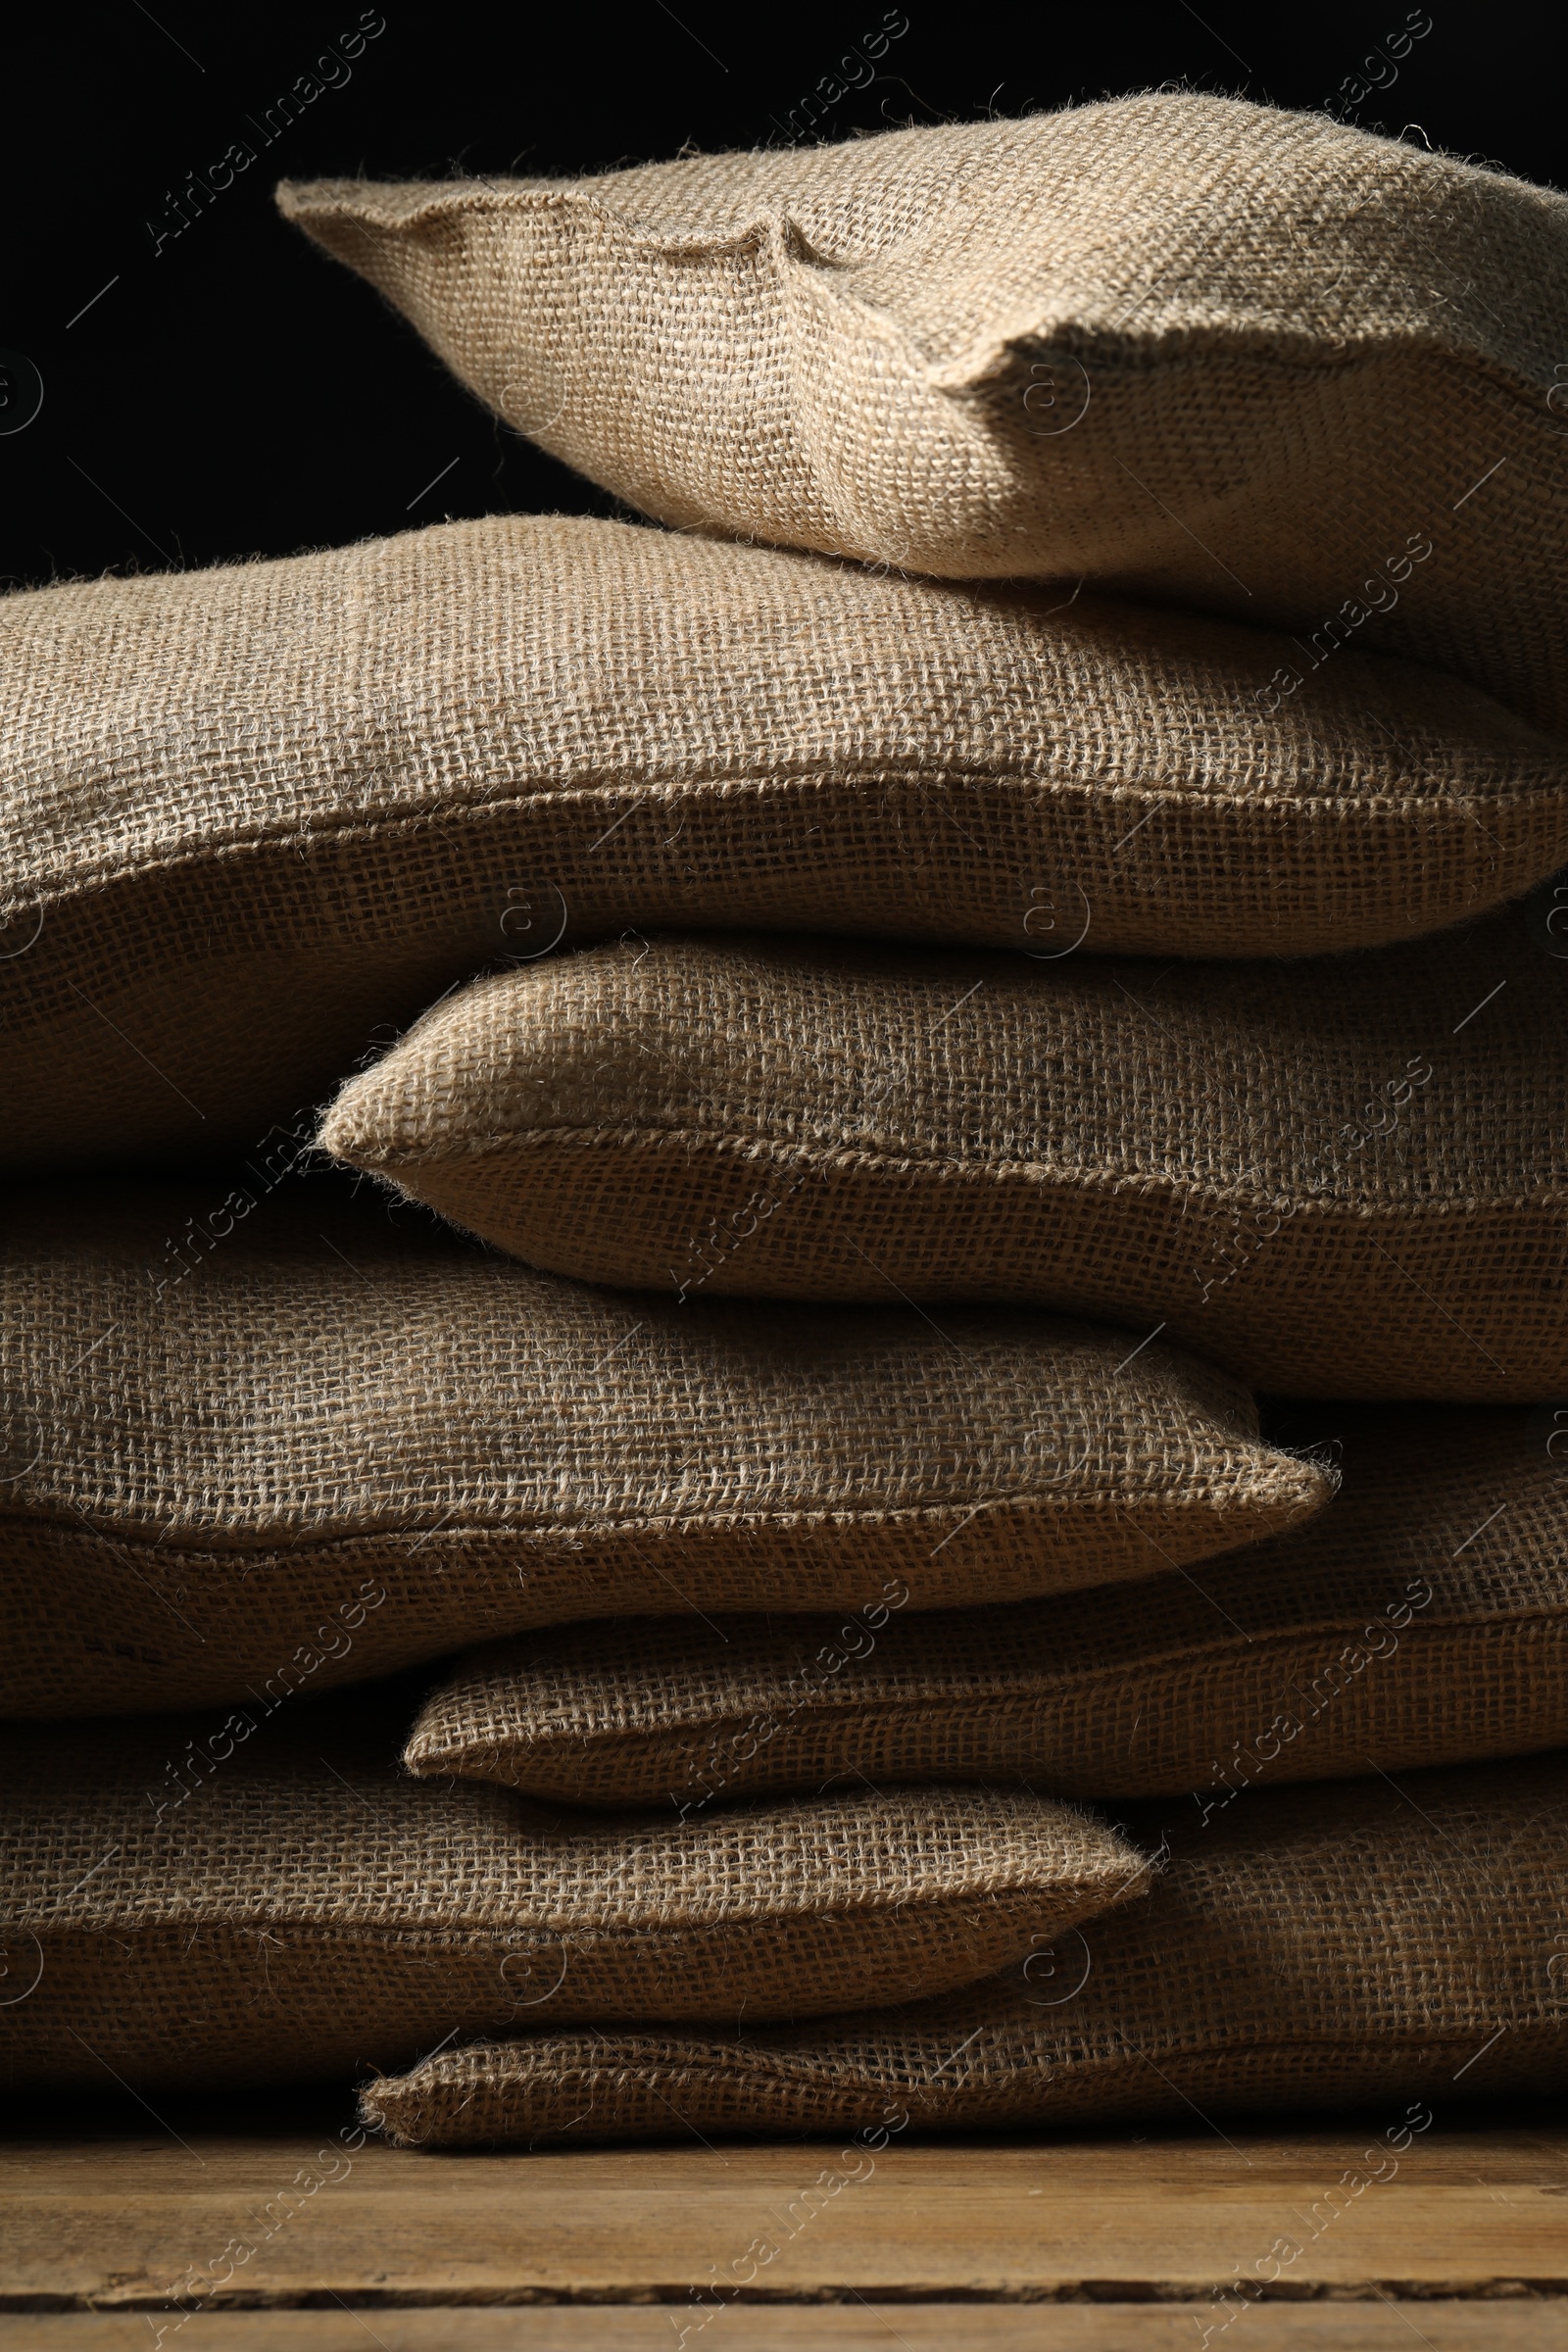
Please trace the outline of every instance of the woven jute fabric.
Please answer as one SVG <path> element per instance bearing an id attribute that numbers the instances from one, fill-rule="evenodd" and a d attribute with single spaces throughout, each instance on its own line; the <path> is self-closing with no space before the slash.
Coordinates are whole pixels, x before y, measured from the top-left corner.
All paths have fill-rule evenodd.
<path id="1" fill-rule="evenodd" d="M 671 1805 L 682 1818 L 759 1790 L 939 1782 L 1019 1783 L 1052 1792 L 1119 1799 L 1196 1792 L 1207 1814 L 1226 1813 L 1256 1787 L 1542 1751 L 1568 1742 L 1568 1406 L 1553 1418 L 1497 1408 L 1326 1408 L 1317 1426 L 1344 1456 L 1344 1486 L 1321 1514 L 1297 1533 L 1142 1583 L 1028 1603 L 912 1615 L 899 1584 L 857 1612 L 788 1622 L 752 1616 L 569 1628 L 473 1649 L 424 1704 L 405 1756 L 415 1772 L 464 1774 L 580 1803 Z"/>
<path id="2" fill-rule="evenodd" d="M 1404 2101 L 1568 2087 L 1561 1889 L 1568 1863 L 1568 1764 L 1561 1755 L 1485 1767 L 1252 1794 L 1227 1819 L 1200 1827 L 1189 1811 L 1158 1851 L 1169 1858 L 1149 1898 L 1040 1948 L 992 1984 L 899 2013 L 844 2018 L 796 2030 L 733 2034 L 531 2034 L 444 2051 L 405 2077 L 370 2084 L 365 2106 L 399 2138 L 422 2143 L 679 2137 L 686 2132 L 967 2129 L 1004 2123 L 1078 2127 L 1092 2122 L 1389 2100 L 1391 2131 L 1407 2122 Z M 1162 1824 L 1135 1816 L 1146 1845 Z"/>
<path id="3" fill-rule="evenodd" d="M 959 1788 L 840 1794 L 820 1801 L 734 1807 L 697 1824 L 657 1816 L 562 1814 L 498 1788 L 412 1781 L 394 1760 L 406 1715 L 363 1701 L 305 1710 L 288 1725 L 233 1726 L 219 1755 L 193 1762 L 209 1723 L 182 1717 L 0 1733 L 7 2006 L 0 2007 L 0 2062 L 23 2084 L 200 2084 L 361 2071 L 397 2053 L 408 2064 L 453 2031 L 503 2030 L 532 2016 L 586 2022 L 799 2016 L 917 1996 L 972 1982 L 1027 1954 L 1036 1934 L 1066 1926 L 1148 1885 L 1143 1860 L 1126 1839 L 1069 1805 Z"/>
<path id="4" fill-rule="evenodd" d="M 475 971 L 630 926 L 821 928 L 1059 952 L 1090 930 L 1096 947 L 1200 956 L 1323 952 L 1435 929 L 1525 889 L 1568 858 L 1563 751 L 1457 681 L 1348 648 L 1309 693 L 1278 701 L 1269 682 L 1290 645 L 1246 628 L 1026 588 L 963 591 L 606 521 L 494 517 L 284 562 L 57 588 L 0 599 L 0 1066 L 8 1100 L 0 1167 L 17 1171 L 137 1153 L 245 1149 L 339 1083 L 369 1045 Z"/>
<path id="5" fill-rule="evenodd" d="M 72 1187 L 11 1196 L 0 1245 L 0 1714 L 130 1712 L 253 1694 L 271 1706 L 331 1682 L 374 1676 L 482 1638 L 588 1616 L 855 1607 L 897 1577 L 920 1607 L 998 1599 L 1132 1576 L 1281 1531 L 1327 1498 L 1331 1473 L 1259 1441 L 1254 1401 L 1230 1377 L 1129 1333 L 989 1308 L 930 1321 L 909 1306 L 846 1311 L 630 1299 L 537 1274 L 469 1246 L 371 1192 L 344 1201 L 337 1180 L 289 1179 L 265 1195 L 249 1173 L 229 1189 Z"/>
<path id="6" fill-rule="evenodd" d="M 1533 1400 L 1568 1392 L 1568 962 L 1544 952 L 1518 908 L 1451 938 L 1292 965 L 1025 958 L 825 941 L 639 936 L 489 978 L 434 1009 L 392 1053 L 347 1085 L 321 1130 L 325 1146 L 535 1264 L 686 1298 L 726 1292 L 816 1299 L 1024 1299 L 1172 1336 L 1275 1393 L 1333 1397 Z"/>
<path id="7" fill-rule="evenodd" d="M 1168 91 L 1029 118 L 923 128 L 828 147 L 709 156 L 575 181 L 323 182 L 282 188 L 286 214 L 389 296 L 466 383 L 520 430 L 652 514 L 940 574 L 1080 579 L 1270 620 L 1303 634 L 1279 682 L 1295 693 L 1347 638 L 1406 651 L 1468 675 L 1560 729 L 1568 720 L 1568 629 L 1555 584 L 1563 561 L 1568 463 L 1557 395 L 1568 280 L 1568 201 L 1553 192 L 1324 118 Z"/>

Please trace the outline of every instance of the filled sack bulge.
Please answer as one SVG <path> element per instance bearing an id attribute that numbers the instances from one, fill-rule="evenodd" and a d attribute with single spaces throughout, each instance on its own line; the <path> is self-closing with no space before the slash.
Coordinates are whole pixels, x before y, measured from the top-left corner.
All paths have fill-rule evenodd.
<path id="1" fill-rule="evenodd" d="M 1166 1839 L 1158 1813 L 1137 1819 L 1164 1865 L 1148 1899 L 1037 1947 L 992 1984 L 914 2007 L 781 2030 L 531 2034 L 450 2048 L 366 2091 L 365 2111 L 400 2140 L 426 2145 L 682 2138 L 689 2133 L 956 2131 L 1010 2125 L 1077 2130 L 1103 2122 L 1145 2121 L 1383 2103 L 1396 2148 L 1454 2098 L 1568 2089 L 1567 1960 L 1561 1891 L 1568 1861 L 1568 1762 L 1561 1756 L 1252 1794 L 1224 1819 L 1203 1824 L 1189 1810 Z"/>
<path id="2" fill-rule="evenodd" d="M 411 1780 L 395 1763 L 406 1710 L 358 1694 L 273 1721 L 237 1709 L 215 1745 L 207 1724 L 183 1717 L 0 1731 L 0 1828 L 7 2001 L 0 2005 L 0 2065 L 16 2086 L 209 2085 L 348 2074 L 415 2059 L 443 2039 L 549 2014 L 581 2022 L 800 2015 L 924 1994 L 988 1975 L 1050 1934 L 1146 1886 L 1145 1864 L 1123 1837 L 1059 1802 L 973 1790 L 876 1792 L 740 1808 L 685 1825 L 660 1815 L 574 1815 L 529 1804 L 511 1790 Z"/>
<path id="3" fill-rule="evenodd" d="M 1568 1410 L 1347 1406 L 1297 1416 L 1344 1459 L 1342 1489 L 1317 1517 L 1291 1534 L 1135 1583 L 1025 1602 L 914 1614 L 905 1582 L 889 1579 L 853 1610 L 818 1618 L 689 1617 L 566 1627 L 471 1649 L 424 1702 L 405 1755 L 414 1772 L 468 1775 L 581 1803 L 669 1805 L 681 1816 L 760 1790 L 960 1781 L 1116 1799 L 1189 1792 L 1203 1813 L 1225 1812 L 1257 1785 L 1395 1771 L 1568 1746 Z"/>
<path id="4" fill-rule="evenodd" d="M 633 927 L 767 926 L 932 938 L 1057 956 L 1087 938 L 1095 950 L 1206 956 L 1297 955 L 1390 941 L 1453 923 L 1528 889 L 1568 861 L 1565 749 L 1458 679 L 1348 646 L 1304 694 L 1281 696 L 1290 639 L 1241 625 L 1019 586 L 964 589 L 871 575 L 831 562 L 601 521 L 497 515 L 283 561 L 68 585 L 0 598 L 0 1170 L 22 1172 L 126 1157 L 246 1149 L 337 1084 L 368 1048 L 472 973 Z"/>
<path id="5" fill-rule="evenodd" d="M 1306 693 L 1347 642 L 1397 649 L 1463 673 L 1561 732 L 1568 720 L 1568 630 L 1558 590 L 1568 508 L 1561 321 L 1568 299 L 1568 201 L 1557 191 L 1324 117 L 1168 89 L 1029 117 L 934 125 L 847 142 L 688 158 L 582 178 L 284 184 L 283 212 L 399 307 L 458 374 L 516 429 L 660 519 L 955 577 L 1043 576 L 1230 612 L 1295 631 L 1275 691 Z"/>
<path id="6" fill-rule="evenodd" d="M 1043 965 L 1012 956 L 814 941 L 686 937 L 623 940 L 488 979 L 451 997 L 341 1093 L 320 1129 L 324 1147 L 538 1266 L 687 1298 L 726 1292 L 823 1300 L 1028 1300 L 1175 1339 L 1275 1394 L 1533 1402 L 1568 1392 L 1568 966 L 1516 911 L 1445 940 L 1295 964 L 1144 963 L 1084 956 Z"/>
<path id="7" fill-rule="evenodd" d="M 1132 1576 L 1282 1530 L 1327 1499 L 1333 1473 L 1259 1441 L 1253 1399 L 1232 1377 L 1128 1332 L 989 1307 L 931 1320 L 908 1305 L 829 1310 L 622 1298 L 528 1271 L 369 1193 L 345 1200 L 338 1181 L 246 1170 L 199 1187 L 75 1186 L 11 1196 L 0 1240 L 0 1713 L 34 1716 L 142 1711 L 259 1694 L 268 1702 L 430 1658 L 485 1636 L 594 1616 L 851 1607 L 889 1577 L 903 1577 L 919 1607 L 1011 1597 Z"/>

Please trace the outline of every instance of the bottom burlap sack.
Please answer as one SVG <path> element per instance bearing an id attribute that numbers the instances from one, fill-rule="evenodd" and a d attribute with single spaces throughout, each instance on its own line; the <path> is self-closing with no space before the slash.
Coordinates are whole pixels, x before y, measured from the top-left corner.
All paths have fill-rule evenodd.
<path id="1" fill-rule="evenodd" d="M 399 2140 L 427 2145 L 630 2139 L 735 2132 L 822 2132 L 1064 2125 L 1386 2101 L 1395 2127 L 1414 2099 L 1428 2116 L 1458 2096 L 1568 2088 L 1568 1935 L 1562 1896 L 1568 1866 L 1568 1758 L 1558 1755 L 1477 1769 L 1253 1794 L 1226 1822 L 1201 1826 L 1189 1807 L 1150 1899 L 1042 1946 L 1001 1978 L 958 1996 L 779 2031 L 548 2034 L 444 2050 L 408 2075 L 369 2085 L 364 2111 Z"/>
<path id="2" fill-rule="evenodd" d="M 1074 1809 L 1042 1799 L 947 1788 L 733 1808 L 682 1826 L 666 1816 L 568 1815 L 473 1783 L 418 1784 L 396 1765 L 409 1703 L 363 1697 L 303 1710 L 292 1722 L 202 1746 L 190 1719 L 9 1731 L 0 1737 L 0 1877 L 7 1999 L 0 2007 L 0 2077 L 34 2085 L 214 2084 L 342 2074 L 409 2063 L 455 2033 L 501 2032 L 542 2015 L 580 2021 L 800 2016 L 912 1997 L 981 1979 L 1028 1951 L 1032 1941 L 1145 1886 L 1144 1861 L 1125 1838 Z"/>
<path id="3" fill-rule="evenodd" d="M 672 1805 L 681 1816 L 745 1793 L 915 1781 L 1020 1782 L 1052 1792 L 1122 1799 L 1198 1790 L 1222 1810 L 1253 1784 L 1362 1775 L 1547 1749 L 1568 1743 L 1568 1482 L 1563 1477 L 1568 1416 L 1492 1408 L 1334 1406 L 1292 1411 L 1291 1430 L 1343 1450 L 1342 1491 L 1310 1524 L 1291 1535 L 1150 1580 L 1018 1605 L 918 1614 L 897 1579 L 859 1610 L 832 1617 L 647 1620 L 563 1629 L 472 1649 L 424 1704 L 405 1758 L 415 1772 L 468 1775 L 581 1803 Z"/>

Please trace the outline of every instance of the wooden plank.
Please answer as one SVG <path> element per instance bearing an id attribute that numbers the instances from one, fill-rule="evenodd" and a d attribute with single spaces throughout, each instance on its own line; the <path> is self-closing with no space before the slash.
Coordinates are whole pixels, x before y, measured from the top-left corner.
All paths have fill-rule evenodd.
<path id="1" fill-rule="evenodd" d="M 205 2317 L 223 2304 L 344 2302 L 366 2312 L 410 2304 L 662 2300 L 691 2316 L 691 2290 L 723 2281 L 724 2340 L 742 2303 L 836 2296 L 849 2300 L 1189 2297 L 1218 2319 L 1239 2306 L 1202 2302 L 1209 2289 L 1240 2275 L 1288 2297 L 1330 2291 L 1361 2297 L 1568 2290 L 1568 2132 L 1538 2125 L 1489 2131 L 1438 2121 L 1374 2180 L 1365 2151 L 1378 2145 L 1377 2127 L 1039 2143 L 892 2142 L 854 2178 L 839 2143 L 432 2156 L 365 2143 L 323 2183 L 325 2131 L 273 2129 L 245 2137 L 188 2127 L 179 2135 L 11 2141 L 0 2164 L 0 2304 L 10 2309 L 159 2308 L 182 2278 Z"/>
<path id="2" fill-rule="evenodd" d="M 951 2352 L 973 2345 L 981 2352 L 1195 2352 L 1202 2337 L 1192 2306 L 1136 2304 L 868 2304 L 739 2308 L 704 2335 L 687 2339 L 707 2352 Z M 376 2312 L 368 2324 L 355 2312 L 301 2310 L 221 2314 L 208 2319 L 189 2352 L 676 2352 L 669 2308 L 557 2306 L 507 2310 L 453 2309 Z M 1387 2304 L 1369 2300 L 1257 2307 L 1241 2336 L 1214 2337 L 1229 2352 L 1408 2352 L 1423 2341 L 1432 2352 L 1559 2352 L 1568 2336 L 1568 2314 L 1557 2300 Z M 55 2315 L 0 2317 L 0 2340 L 9 2352 L 149 2352 L 146 2317 L 124 2314 L 95 2317 Z"/>

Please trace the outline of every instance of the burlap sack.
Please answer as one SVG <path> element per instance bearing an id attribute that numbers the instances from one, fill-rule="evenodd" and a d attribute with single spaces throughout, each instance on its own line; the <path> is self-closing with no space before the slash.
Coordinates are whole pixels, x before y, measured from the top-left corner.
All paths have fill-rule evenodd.
<path id="1" fill-rule="evenodd" d="M 1070 1807 L 1030 1797 L 940 1788 L 732 1809 L 683 1826 L 654 1815 L 563 1815 L 500 1789 L 412 1782 L 394 1762 L 406 1713 L 361 1702 L 245 1731 L 240 1711 L 206 1778 L 190 1761 L 208 1724 L 180 1717 L 0 1733 L 0 1814 L 7 1852 L 1 1899 L 7 1974 L 0 2015 L 0 2064 L 20 2085 L 215 2084 L 307 2077 L 411 2061 L 453 2032 L 499 2031 L 534 2016 L 585 2021 L 808 2015 L 968 1984 L 1028 1952 L 1031 1942 L 1145 1886 L 1144 1862 L 1122 1838 Z"/>
<path id="2" fill-rule="evenodd" d="M 993 1984 L 914 2010 L 759 2033 L 536 2034 L 443 2051 L 405 2077 L 371 2083 L 365 2109 L 401 2140 L 436 2145 L 507 2140 L 678 2138 L 690 2132 L 963 2130 L 999 2124 L 1061 2125 L 1338 2105 L 1380 2106 L 1389 2146 L 1465 2095 L 1568 2089 L 1567 1958 L 1561 1893 L 1568 1863 L 1568 1765 L 1560 1755 L 1457 1772 L 1258 1793 L 1205 1829 L 1186 1815 L 1151 1897 L 1039 1951 Z"/>
<path id="3" fill-rule="evenodd" d="M 1125 1333 L 990 1309 L 930 1321 L 907 1306 L 851 1312 L 633 1301 L 526 1272 L 367 1196 L 344 1204 L 335 1182 L 294 1181 L 266 1194 L 250 1174 L 230 1190 L 72 1191 L 13 1197 L 0 1248 L 0 1714 L 123 1712 L 249 1696 L 270 1707 L 334 1681 L 376 1676 L 486 1636 L 593 1615 L 853 1608 L 896 1576 L 920 1607 L 1006 1597 L 1133 1576 L 1283 1529 L 1326 1499 L 1332 1474 L 1259 1442 L 1253 1400 L 1229 1377 Z"/>
<path id="4" fill-rule="evenodd" d="M 967 578 L 1036 573 L 1236 612 L 1302 634 L 1282 660 L 1279 692 L 1298 692 L 1346 641 L 1396 648 L 1457 670 L 1558 729 L 1568 723 L 1568 629 L 1559 591 L 1568 487 L 1562 320 L 1568 302 L 1568 205 L 1560 194 L 1330 121 L 1189 92 L 1159 92 L 1028 119 L 924 128 L 829 147 L 701 157 L 576 181 L 320 182 L 281 188 L 284 213 L 391 298 L 468 385 L 523 432 L 653 515 Z"/>
<path id="5" fill-rule="evenodd" d="M 627 940 L 486 980 L 434 1009 L 386 1058 L 348 1084 L 321 1130 L 325 1147 L 538 1265 L 688 1298 L 725 1292 L 823 1299 L 1022 1298 L 1175 1337 L 1266 1390 L 1322 1396 L 1532 1400 L 1568 1391 L 1568 963 L 1541 952 L 1518 912 L 1452 939 L 1301 965 L 1140 964 L 1083 957 L 1042 967 L 1014 957 L 751 938 Z"/>
<path id="6" fill-rule="evenodd" d="M 913 1616 L 901 1583 L 852 1614 L 791 1621 L 753 1617 L 566 1628 L 470 1651 L 423 1706 L 405 1756 L 414 1772 L 463 1774 L 579 1803 L 673 1806 L 680 1818 L 760 1790 L 935 1782 L 1017 1782 L 1058 1793 L 1122 1799 L 1196 1791 L 1200 1812 L 1227 1812 L 1253 1785 L 1401 1770 L 1568 1745 L 1568 1478 L 1567 1424 L 1512 1411 L 1348 1407 L 1321 1423 L 1345 1447 L 1345 1486 L 1315 1521 L 1292 1535 L 1138 1584 L 1037 1602 Z"/>
<path id="7" fill-rule="evenodd" d="M 1207 956 L 1333 950 L 1430 930 L 1525 889 L 1568 858 L 1568 795 L 1562 752 L 1457 681 L 1348 650 L 1310 693 L 1272 706 L 1270 680 L 1289 644 L 1233 626 L 1023 589 L 967 593 L 605 522 L 497 517 L 281 563 L 66 587 L 0 600 L 0 1167 L 18 1171 L 127 1154 L 245 1148 L 337 1085 L 368 1045 L 474 971 L 629 926 L 745 924 L 971 941 L 1055 954 L 1088 932 L 1097 948 Z"/>

